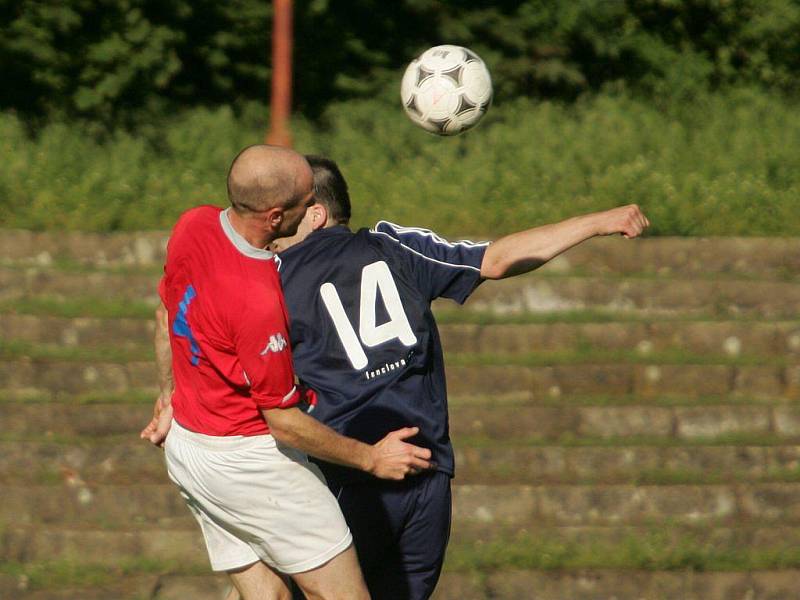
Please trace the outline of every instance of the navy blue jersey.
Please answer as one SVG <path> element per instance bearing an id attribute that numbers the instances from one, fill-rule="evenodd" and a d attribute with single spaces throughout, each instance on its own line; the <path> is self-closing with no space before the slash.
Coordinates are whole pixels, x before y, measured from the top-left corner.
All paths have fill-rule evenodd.
<path id="1" fill-rule="evenodd" d="M 373 230 L 362 229 L 353 234 L 345 225 L 314 231 L 303 241 L 280 254 L 280 270 L 289 316 L 295 370 L 302 383 L 318 392 L 318 404 L 310 414 L 345 435 L 373 444 L 391 431 L 406 426 L 419 426 L 420 434 L 410 442 L 430 448 L 439 469 L 453 476 L 455 464 L 449 436 L 444 362 L 438 331 L 431 310 L 431 302 L 441 296 L 463 303 L 481 281 L 480 268 L 487 245 L 468 242 L 449 243 L 427 230 L 407 228 L 380 221 Z M 355 477 L 356 471 L 324 465 L 328 476 L 340 481 Z"/>

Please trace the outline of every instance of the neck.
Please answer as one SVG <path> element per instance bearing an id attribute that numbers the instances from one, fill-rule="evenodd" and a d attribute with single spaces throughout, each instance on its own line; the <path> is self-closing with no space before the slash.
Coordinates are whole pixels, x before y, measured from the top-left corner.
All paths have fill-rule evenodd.
<path id="1" fill-rule="evenodd" d="M 240 235 L 252 246 L 256 248 L 264 248 L 272 242 L 274 238 L 271 232 L 265 232 L 256 219 L 244 217 L 232 209 L 228 211 L 228 218 L 234 230 Z"/>

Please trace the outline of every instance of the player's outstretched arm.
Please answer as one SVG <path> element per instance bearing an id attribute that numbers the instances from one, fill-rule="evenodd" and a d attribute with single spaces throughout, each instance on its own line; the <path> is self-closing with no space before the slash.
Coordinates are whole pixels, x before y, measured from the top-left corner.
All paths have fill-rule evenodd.
<path id="1" fill-rule="evenodd" d="M 487 249 L 481 265 L 481 276 L 488 279 L 500 279 L 524 273 L 536 269 L 568 249 L 594 236 L 620 234 L 630 239 L 640 236 L 650 223 L 638 206 L 634 204 L 599 212 L 579 216 L 557 223 L 543 226 L 508 235 L 492 243 Z"/>
<path id="2" fill-rule="evenodd" d="M 141 432 L 139 436 L 158 446 L 162 446 L 171 425 L 172 413 L 171 399 L 174 388 L 171 359 L 171 349 L 169 337 L 167 311 L 162 302 L 156 310 L 156 324 L 154 342 L 160 393 L 155 402 L 153 418 Z"/>
<path id="3" fill-rule="evenodd" d="M 390 433 L 373 446 L 341 435 L 295 407 L 285 409 L 277 408 L 262 411 L 269 425 L 272 435 L 279 441 L 323 460 L 359 469 L 383 479 L 403 480 L 408 474 L 414 474 L 435 467 L 430 461 L 431 451 L 403 441 L 419 433 L 417 427 L 404 428 Z"/>

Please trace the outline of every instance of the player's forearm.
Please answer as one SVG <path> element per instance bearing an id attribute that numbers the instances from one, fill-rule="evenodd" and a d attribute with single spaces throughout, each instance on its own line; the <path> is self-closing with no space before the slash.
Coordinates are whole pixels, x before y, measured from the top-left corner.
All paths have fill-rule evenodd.
<path id="1" fill-rule="evenodd" d="M 263 411 L 272 435 L 279 441 L 323 460 L 369 472 L 373 471 L 375 460 L 373 446 L 358 441 L 341 435 L 325 425 L 296 408 L 272 409 Z"/>
<path id="2" fill-rule="evenodd" d="M 163 398 L 168 401 L 174 388 L 174 383 L 172 369 L 172 355 L 169 337 L 167 312 L 162 303 L 156 311 L 156 326 L 154 339 L 155 353 L 160 393 Z"/>
<path id="3" fill-rule="evenodd" d="M 487 249 L 481 265 L 481 275 L 488 279 L 499 279 L 521 274 L 538 268 L 553 258 L 576 245 L 598 234 L 598 212 L 568 219 L 559 223 L 551 224 L 508 235 L 492 243 Z"/>

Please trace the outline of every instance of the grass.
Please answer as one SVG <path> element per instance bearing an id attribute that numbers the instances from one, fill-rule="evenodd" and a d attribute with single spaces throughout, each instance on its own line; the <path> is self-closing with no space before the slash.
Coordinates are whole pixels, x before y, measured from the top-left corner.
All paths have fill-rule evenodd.
<path id="1" fill-rule="evenodd" d="M 556 531 L 549 535 L 522 533 L 493 541 L 451 545 L 448 551 L 446 569 L 450 571 L 489 571 L 503 569 L 526 569 L 549 570 L 597 568 L 656 570 L 733 571 L 800 568 L 800 549 L 788 546 L 771 549 L 753 548 L 734 545 L 718 545 L 709 540 L 708 531 L 700 529 L 694 531 L 682 529 L 680 539 L 669 535 L 669 526 L 665 524 L 660 527 L 630 535 L 615 543 L 599 540 L 578 543 L 564 540 Z"/>
<path id="2" fill-rule="evenodd" d="M 434 314 L 439 325 L 462 324 L 487 325 L 540 324 L 647 323 L 660 322 L 765 322 L 764 317 L 759 315 L 737 315 L 665 313 L 656 315 L 633 312 L 587 309 L 562 311 L 499 313 L 481 310 L 444 308 L 434 306 Z M 41 296 L 0 301 L 0 314 L 20 314 L 69 318 L 85 317 L 106 318 L 127 318 L 150 319 L 154 318 L 155 305 L 141 301 L 109 299 L 91 296 L 75 296 L 68 299 L 58 299 Z M 796 319 L 780 319 L 781 322 L 800 322 Z"/>
<path id="3" fill-rule="evenodd" d="M 768 433 L 729 433 L 711 437 L 702 437 L 682 438 L 651 436 L 600 437 L 586 436 L 577 437 L 573 434 L 565 434 L 555 438 L 546 438 L 539 436 L 516 436 L 499 439 L 478 435 L 458 435 L 453 437 L 453 442 L 456 448 L 507 448 L 530 447 L 602 448 L 651 447 L 689 447 L 734 446 L 766 447 L 795 446 L 800 444 L 800 439 L 793 437 L 783 437 Z M 110 443 L 137 438 L 138 429 L 130 434 L 114 434 L 103 436 L 85 436 L 65 435 L 56 432 L 41 434 L 0 433 L 0 442 L 42 442 L 69 445 L 79 444 Z"/>
<path id="4" fill-rule="evenodd" d="M 705 406 L 734 405 L 738 406 L 786 404 L 794 402 L 783 398 L 752 397 L 735 395 L 725 396 L 713 395 L 692 397 L 680 395 L 667 395 L 651 397 L 632 394 L 624 394 L 612 395 L 606 394 L 588 395 L 580 394 L 552 396 L 546 395 L 534 395 L 528 392 L 516 392 L 506 394 L 489 396 L 480 394 L 466 396 L 452 395 L 448 396 L 448 403 L 452 410 L 456 410 L 460 407 L 472 406 L 522 407 L 527 406 L 558 407 L 629 407 L 636 406 L 659 407 L 682 407 Z"/>
<path id="5" fill-rule="evenodd" d="M 522 446 L 549 447 L 587 448 L 596 447 L 601 448 L 648 447 L 694 447 L 717 446 L 763 446 L 767 447 L 793 445 L 800 443 L 800 439 L 793 437 L 784 437 L 769 433 L 726 433 L 711 437 L 696 437 L 682 438 L 662 436 L 645 436 L 603 437 L 583 436 L 579 437 L 572 433 L 566 433 L 554 438 L 548 438 L 536 435 L 508 437 L 501 439 L 480 435 L 453 435 L 453 442 L 456 447 L 487 448 L 512 448 Z"/>
<path id="6" fill-rule="evenodd" d="M 748 272 L 736 271 L 732 272 L 712 271 L 686 274 L 679 271 L 661 272 L 647 269 L 618 272 L 606 272 L 598 273 L 587 267 L 571 267 L 566 270 L 558 271 L 545 268 L 535 272 L 535 276 L 540 279 L 593 278 L 617 282 L 627 280 L 662 281 L 683 281 L 687 280 L 696 281 L 775 281 L 796 282 L 800 276 L 795 270 L 788 266 L 781 266 L 771 271 L 770 276 L 766 278 L 759 272 Z"/>
<path id="7" fill-rule="evenodd" d="M 3 268 L 17 270 L 40 269 L 50 271 L 79 274 L 104 273 L 118 275 L 150 275 L 157 276 L 163 273 L 163 266 L 159 264 L 147 265 L 122 265 L 118 264 L 100 265 L 93 263 L 86 263 L 68 259 L 56 259 L 45 265 L 3 259 L 0 263 Z"/>
<path id="8" fill-rule="evenodd" d="M 529 367 L 571 365 L 635 364 L 658 365 L 719 365 L 742 366 L 767 366 L 784 367 L 797 362 L 795 358 L 779 355 L 744 355 L 732 356 L 725 354 L 690 354 L 679 349 L 643 354 L 637 351 L 621 350 L 610 350 L 599 347 L 581 347 L 571 350 L 518 353 L 464 353 L 448 352 L 446 358 L 448 366 L 516 366 Z"/>
<path id="9" fill-rule="evenodd" d="M 772 469 L 766 474 L 754 476 L 746 471 L 707 472 L 700 470 L 678 469 L 649 469 L 631 474 L 629 482 L 636 485 L 656 485 L 660 486 L 679 485 L 709 485 L 755 483 L 800 483 L 800 467 L 794 468 L 780 468 Z M 580 483 L 592 484 L 603 482 L 600 480 L 584 480 Z"/>
<path id="10" fill-rule="evenodd" d="M 761 315 L 749 314 L 723 314 L 676 313 L 672 312 L 655 315 L 638 312 L 615 311 L 594 309 L 538 312 L 509 312 L 503 314 L 491 311 L 465 309 L 441 308 L 437 306 L 433 310 L 439 325 L 452 324 L 497 325 L 549 324 L 624 323 L 683 322 L 770 322 Z M 800 324 L 800 319 L 780 319 L 781 322 L 791 322 Z"/>
<path id="11" fill-rule="evenodd" d="M 739 469 L 728 469 L 716 471 L 687 468 L 657 468 L 614 470 L 594 475 L 575 475 L 568 467 L 561 473 L 548 473 L 532 478 L 525 468 L 506 463 L 482 471 L 480 475 L 465 476 L 462 469 L 455 480 L 455 484 L 507 485 L 562 486 L 599 486 L 612 485 L 665 486 L 738 485 L 780 483 L 800 483 L 800 467 L 780 467 L 757 473 Z M 56 464 L 50 464 L 20 473 L 7 472 L 1 480 L 7 485 L 63 486 L 65 477 L 62 467 Z M 147 444 L 129 435 L 126 440 L 118 437 L 111 439 L 90 437 L 73 439 L 71 443 L 43 438 L 40 442 L 49 446 L 53 444 L 85 448 L 116 445 L 122 442 Z M 164 483 L 168 482 L 165 472 L 161 481 L 154 481 L 150 476 L 145 483 L 140 473 L 113 473 L 109 480 L 108 474 L 100 476 L 93 471 L 90 477 L 93 485 L 111 485 L 153 483 Z M 111 523 L 106 528 L 114 529 L 124 525 Z M 633 448 L 627 445 L 626 450 Z"/>
<path id="12" fill-rule="evenodd" d="M 452 367 L 516 366 L 525 367 L 625 364 L 640 365 L 708 365 L 785 367 L 796 362 L 792 357 L 777 355 L 747 355 L 731 356 L 724 354 L 689 354 L 678 349 L 644 354 L 635 351 L 609 350 L 600 347 L 585 346 L 569 350 L 541 352 L 515 353 L 467 353 L 447 352 L 447 364 Z M 35 343 L 23 340 L 0 340 L 0 359 L 11 360 L 23 358 L 83 362 L 97 361 L 122 363 L 132 361 L 148 361 L 154 358 L 152 344 L 121 347 L 116 345 L 72 346 Z"/>
<path id="13" fill-rule="evenodd" d="M 447 400 L 453 411 L 462 406 L 514 406 L 595 407 L 632 406 L 680 407 L 734 405 L 739 406 L 789 404 L 795 402 L 784 399 L 753 398 L 745 396 L 700 396 L 696 397 L 672 396 L 643 397 L 634 395 L 565 395 L 557 398 L 545 397 L 533 399 L 526 392 L 502 397 L 492 396 L 450 396 Z M 134 389 L 127 392 L 113 394 L 96 392 L 79 394 L 67 394 L 59 393 L 49 394 L 39 393 L 14 396 L 5 393 L 0 395 L 0 404 L 7 402 L 85 404 L 148 404 L 154 401 L 154 391 L 146 389 Z"/>
<path id="14" fill-rule="evenodd" d="M 22 314 L 38 316 L 50 316 L 66 318 L 90 317 L 111 319 L 120 318 L 154 319 L 155 306 L 146 302 L 130 300 L 107 300 L 102 298 L 74 296 L 67 300 L 61 300 L 45 297 L 37 297 L 0 301 L 0 313 Z"/>
<path id="15" fill-rule="evenodd" d="M 120 577 L 138 575 L 154 575 L 175 572 L 179 572 L 184 575 L 209 575 L 209 570 L 200 565 L 187 565 L 182 562 L 161 560 L 143 557 L 138 559 L 123 559 L 112 565 L 84 564 L 72 561 L 56 561 L 26 562 L 6 561 L 0 562 L 0 574 L 23 579 L 26 583 L 27 589 L 32 591 L 46 589 L 77 588 L 94 588 L 116 584 Z"/>
<path id="16" fill-rule="evenodd" d="M 34 260 L 11 260 L 0 257 L 0 266 L 6 269 L 21 270 L 38 269 L 65 273 L 78 274 L 101 273 L 119 275 L 147 275 L 160 276 L 163 272 L 163 265 L 157 262 L 149 265 L 101 264 L 94 262 L 82 262 L 74 259 L 60 258 L 53 259 L 44 264 L 38 263 Z M 540 279 L 601 278 L 605 281 L 622 281 L 629 280 L 664 281 L 685 280 L 687 276 L 679 272 L 660 272 L 646 269 L 635 271 L 613 272 L 604 272 L 599 275 L 588 267 L 574 266 L 567 270 L 561 271 L 546 268 L 536 271 L 535 278 Z M 772 269 L 770 276 L 765 279 L 759 272 L 718 272 L 692 273 L 690 277 L 692 281 L 781 281 L 792 282 L 797 281 L 799 276 L 796 271 L 787 266 Z"/>
<path id="17" fill-rule="evenodd" d="M 79 394 L 66 394 L 57 392 L 50 394 L 39 392 L 14 394 L 7 391 L 0 395 L 0 405 L 7 403 L 43 404 L 57 403 L 85 405 L 100 404 L 152 404 L 155 399 L 155 391 L 143 389 L 142 390 L 135 389 L 122 393 L 105 393 L 95 392 Z"/>
<path id="18" fill-rule="evenodd" d="M 653 235 L 800 235 L 795 203 L 800 191 L 800 112 L 796 101 L 753 89 L 739 89 L 660 107 L 622 95 L 590 95 L 571 105 L 525 98 L 494 106 L 480 127 L 458 138 L 443 139 L 428 135 L 409 123 L 395 100 L 376 99 L 331 105 L 317 124 L 297 117 L 292 125 L 297 149 L 337 158 L 350 182 L 355 226 L 370 225 L 382 218 L 405 224 L 431 227 L 446 236 L 492 237 L 534 225 L 637 201 L 651 217 Z M 78 124 L 53 121 L 32 138 L 14 114 L 0 114 L 0 152 L 9 158 L 0 168 L 0 226 L 42 230 L 84 229 L 94 231 L 168 229 L 183 210 L 199 203 L 225 203 L 225 175 L 230 160 L 241 147 L 263 139 L 265 110 L 256 105 L 237 117 L 229 107 L 201 108 L 173 116 L 159 131 L 158 140 L 120 131 L 102 143 L 86 136 Z"/>
<path id="19" fill-rule="evenodd" d="M 103 345 L 93 346 L 63 346 L 52 344 L 35 344 L 30 342 L 18 340 L 0 340 L 0 360 L 13 360 L 23 358 L 39 360 L 50 360 L 84 362 L 100 362 L 123 363 L 134 361 L 147 361 L 154 360 L 154 353 L 152 345 L 124 347 Z"/>
<path id="20" fill-rule="evenodd" d="M 134 428 L 130 433 L 122 434 L 97 435 L 91 436 L 78 436 L 53 432 L 38 434 L 0 433 L 0 442 L 26 442 L 56 444 L 68 446 L 79 444 L 82 445 L 88 445 L 112 443 L 116 443 L 134 440 L 139 440 L 139 433 L 140 429 Z M 143 422 L 141 426 L 144 427 L 147 423 Z M 147 443 L 142 440 L 142 444 Z"/>
<path id="21" fill-rule="evenodd" d="M 678 542 L 661 528 L 654 528 L 629 535 L 616 544 L 599 540 L 586 543 L 566 541 L 556 531 L 545 536 L 521 532 L 491 541 L 466 543 L 454 542 L 450 544 L 444 571 L 480 575 L 488 572 L 519 569 L 552 571 L 568 569 L 608 569 L 656 571 L 740 572 L 758 570 L 789 569 L 800 567 L 800 549 L 793 547 L 767 549 L 716 545 L 709 541 L 703 530 L 684 530 Z M 186 576 L 204 576 L 210 574 L 206 565 L 143 558 L 122 560 L 114 565 L 84 564 L 72 561 L 17 562 L 9 561 L 0 562 L 0 574 L 23 580 L 29 591 L 79 588 L 100 588 L 120 583 L 120 578 L 142 575 L 176 574 Z"/>

